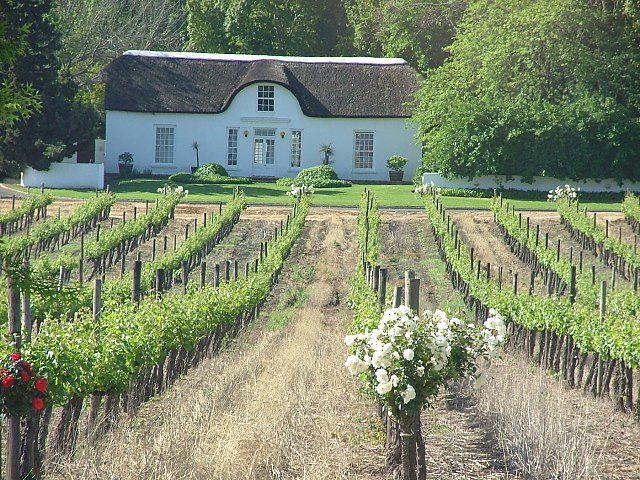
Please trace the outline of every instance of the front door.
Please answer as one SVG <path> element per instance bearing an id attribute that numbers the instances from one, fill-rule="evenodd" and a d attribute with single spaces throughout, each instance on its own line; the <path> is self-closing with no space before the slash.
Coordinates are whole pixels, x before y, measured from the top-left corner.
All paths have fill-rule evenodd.
<path id="1" fill-rule="evenodd" d="M 253 176 L 274 176 L 275 152 L 275 144 L 276 130 L 272 128 L 255 128 L 254 133 L 253 168 Z"/>

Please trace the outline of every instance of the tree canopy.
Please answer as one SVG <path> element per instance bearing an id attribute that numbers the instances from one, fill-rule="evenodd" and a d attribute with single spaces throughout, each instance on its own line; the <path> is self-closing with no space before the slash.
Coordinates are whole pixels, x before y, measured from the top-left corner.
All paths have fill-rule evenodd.
<path id="1" fill-rule="evenodd" d="M 331 0 L 320 2 L 313 0 L 291 0 L 286 2 L 278 0 L 187 0 L 186 6 L 188 17 L 188 36 L 187 49 L 192 50 L 226 53 L 297 55 L 328 55 L 336 50 L 339 34 L 343 24 L 344 11 L 341 0 Z"/>
<path id="2" fill-rule="evenodd" d="M 423 170 L 437 171 L 449 175 L 516 174 L 526 176 L 543 175 L 576 178 L 603 177 L 640 178 L 640 139 L 639 108 L 640 78 L 637 74 L 640 58 L 638 40 L 623 9 L 600 8 L 583 1 L 565 0 L 476 0 L 469 6 L 459 27 L 460 33 L 449 49 L 451 57 L 442 67 L 431 71 L 420 94 L 421 105 L 415 117 L 426 149 Z"/>
<path id="3" fill-rule="evenodd" d="M 26 29 L 17 32 L 12 40 L 8 35 L 6 22 L 0 20 L 0 140 L 8 138 L 13 132 L 12 128 L 17 121 L 25 119 L 40 107 L 37 93 L 29 84 L 21 85 L 17 83 L 11 69 L 16 57 L 21 52 L 22 46 L 21 41 Z"/>

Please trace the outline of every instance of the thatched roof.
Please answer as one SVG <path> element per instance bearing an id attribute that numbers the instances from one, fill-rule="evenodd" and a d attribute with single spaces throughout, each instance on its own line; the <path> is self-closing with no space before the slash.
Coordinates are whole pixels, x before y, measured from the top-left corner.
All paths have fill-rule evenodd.
<path id="1" fill-rule="evenodd" d="M 264 82 L 279 84 L 290 90 L 297 98 L 305 115 L 312 117 L 407 117 L 411 115 L 411 105 L 420 82 L 420 75 L 402 59 L 383 59 L 351 57 L 283 57 L 131 51 L 113 61 L 105 70 L 105 110 L 164 113 L 219 113 L 226 110 L 237 93 L 250 84 Z"/>

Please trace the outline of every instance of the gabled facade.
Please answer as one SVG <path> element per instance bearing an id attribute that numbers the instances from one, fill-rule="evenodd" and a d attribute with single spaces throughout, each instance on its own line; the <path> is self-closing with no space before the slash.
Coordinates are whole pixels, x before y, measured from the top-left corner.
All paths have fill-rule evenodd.
<path id="1" fill-rule="evenodd" d="M 408 121 L 414 94 L 419 87 L 420 76 L 402 59 L 285 57 L 130 51 L 114 61 L 105 69 L 106 149 L 106 173 L 118 172 L 117 160 L 120 153 L 127 151 L 134 155 L 134 167 L 139 171 L 162 175 L 188 171 L 197 164 L 193 143 L 198 142 L 200 163 L 221 163 L 233 176 L 292 177 L 301 169 L 320 164 L 325 156 L 319 149 L 324 145 L 332 145 L 331 165 L 341 178 L 368 181 L 389 180 L 385 161 L 392 155 L 401 155 L 410 159 L 405 171 L 405 180 L 412 178 L 421 155 L 421 147 L 415 142 L 416 127 Z"/>

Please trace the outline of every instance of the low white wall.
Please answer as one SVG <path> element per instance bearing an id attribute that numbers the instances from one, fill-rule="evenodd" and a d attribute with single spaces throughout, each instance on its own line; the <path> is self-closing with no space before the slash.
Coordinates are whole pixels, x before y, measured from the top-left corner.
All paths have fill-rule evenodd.
<path id="1" fill-rule="evenodd" d="M 559 179 L 551 177 L 533 177 L 533 183 L 522 182 L 522 176 L 515 176 L 508 179 L 505 175 L 485 176 L 476 177 L 470 180 L 464 177 L 456 177 L 448 179 L 436 173 L 425 173 L 422 178 L 424 184 L 428 185 L 433 182 L 433 186 L 444 188 L 487 189 L 504 189 L 548 191 L 567 184 L 577 187 L 586 192 L 613 192 L 640 191 L 640 182 L 623 181 L 620 185 L 613 179 L 592 180 L 594 179 L 580 180 Z"/>
<path id="2" fill-rule="evenodd" d="M 43 184 L 48 188 L 104 188 L 104 164 L 52 163 L 48 171 L 38 171 L 28 166 L 21 174 L 21 185 L 24 187 L 39 187 Z"/>

